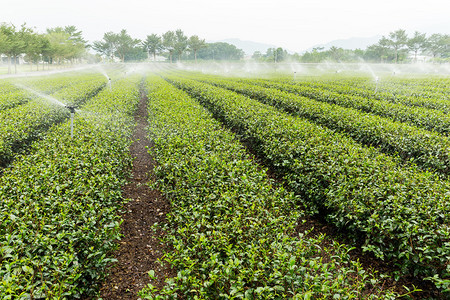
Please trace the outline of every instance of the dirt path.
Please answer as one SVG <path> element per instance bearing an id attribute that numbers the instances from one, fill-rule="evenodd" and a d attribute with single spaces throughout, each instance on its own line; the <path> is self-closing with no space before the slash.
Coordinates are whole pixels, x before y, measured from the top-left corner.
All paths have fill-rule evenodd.
<path id="1" fill-rule="evenodd" d="M 151 180 L 151 172 L 155 164 L 146 148 L 151 145 L 146 133 L 147 119 L 147 98 L 143 93 L 142 95 L 137 114 L 135 118 L 137 125 L 133 134 L 133 143 L 130 150 L 134 159 L 130 183 L 123 188 L 124 198 L 132 199 L 124 207 L 122 217 L 124 221 L 121 226 L 122 239 L 120 241 L 120 247 L 114 256 L 118 261 L 110 271 L 110 275 L 101 288 L 100 297 L 104 299 L 138 299 L 137 293 L 150 282 L 157 287 L 161 286 L 165 277 L 172 275 L 170 270 L 163 270 L 157 261 L 162 255 L 164 248 L 158 240 L 163 232 L 153 232 L 151 224 L 164 222 L 165 216 L 170 208 L 168 203 L 158 191 L 152 190 L 145 184 Z M 147 273 L 153 269 L 158 278 L 163 279 L 158 282 L 151 281 Z"/>

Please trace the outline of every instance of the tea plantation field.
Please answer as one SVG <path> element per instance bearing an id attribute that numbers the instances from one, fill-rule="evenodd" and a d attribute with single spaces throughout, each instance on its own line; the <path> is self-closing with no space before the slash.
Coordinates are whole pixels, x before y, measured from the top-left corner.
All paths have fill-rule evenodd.
<path id="1" fill-rule="evenodd" d="M 120 237 L 120 211 L 126 201 L 121 190 L 132 175 L 130 149 L 138 104 L 146 100 L 148 115 L 147 133 L 153 144 L 147 149 L 156 163 L 149 186 L 161 192 L 172 207 L 164 224 L 148 225 L 164 230 L 164 266 L 173 269 L 177 276 L 166 278 L 163 286 L 148 285 L 135 298 L 160 299 L 395 299 L 399 297 L 450 297 L 450 90 L 450 77 L 387 77 L 378 82 L 362 76 L 308 77 L 274 75 L 267 79 L 210 75 L 164 67 L 153 71 L 123 72 L 123 67 L 107 69 L 111 82 L 100 72 L 88 71 L 29 78 L 0 79 L 0 299 L 82 299 L 98 297 L 99 288 L 107 278 Z M 336 229 L 336 236 L 298 231 L 299 226 L 312 217 Z M 353 253 L 355 249 L 390 266 L 390 271 L 384 275 L 374 266 L 363 265 Z M 65 105 L 77 107 L 73 119 Z M 410 278 L 425 283 L 416 288 Z M 155 279 L 155 271 L 149 270 L 150 279 Z M 71 121 L 75 134 L 71 138 Z"/>

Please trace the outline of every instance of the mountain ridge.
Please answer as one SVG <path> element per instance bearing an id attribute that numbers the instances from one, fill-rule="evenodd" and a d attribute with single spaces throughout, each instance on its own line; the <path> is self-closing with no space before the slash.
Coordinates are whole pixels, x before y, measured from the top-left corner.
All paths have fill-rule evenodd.
<path id="1" fill-rule="evenodd" d="M 364 49 L 368 46 L 377 43 L 382 36 L 380 35 L 370 37 L 353 37 L 345 39 L 337 39 L 326 43 L 320 44 L 315 45 L 305 50 L 291 51 L 293 50 L 285 49 L 290 53 L 305 53 L 306 51 L 311 52 L 315 48 L 323 47 L 325 51 L 334 46 L 339 48 L 350 49 Z M 256 50 L 264 54 L 268 48 L 276 48 L 280 47 L 273 44 L 262 43 L 260 42 L 246 40 L 242 40 L 238 38 L 228 38 L 216 41 L 207 41 L 210 43 L 219 42 L 223 42 L 235 45 L 238 49 L 242 49 L 245 53 L 248 56 L 252 55 Z"/>
<path id="2" fill-rule="evenodd" d="M 383 35 L 378 33 L 377 35 L 366 37 L 353 37 L 333 40 L 328 42 L 314 45 L 306 49 L 297 49 L 294 51 L 281 47 L 289 53 L 293 54 L 294 53 L 304 54 L 306 51 L 311 52 L 315 48 L 323 48 L 323 50 L 328 50 L 332 47 L 354 50 L 359 49 L 365 50 L 369 46 L 378 43 Z M 276 45 L 246 40 L 242 40 L 238 38 L 229 38 L 210 42 L 223 42 L 235 45 L 238 49 L 242 49 L 245 52 L 246 56 L 251 56 L 256 50 L 264 54 L 268 48 L 279 48 Z M 446 29 L 446 24 L 435 24 L 425 27 L 419 28 L 418 31 L 427 34 L 427 37 L 434 33 L 441 33 L 448 34 L 450 30 Z M 412 37 L 414 30 L 410 28 L 406 28 L 407 35 Z M 384 35 L 388 37 L 388 34 Z"/>
<path id="3" fill-rule="evenodd" d="M 223 42 L 228 43 L 234 45 L 239 49 L 242 49 L 245 53 L 248 56 L 252 55 L 255 51 L 259 51 L 264 54 L 267 50 L 269 48 L 274 48 L 278 47 L 272 44 L 269 44 L 257 42 L 254 41 L 242 40 L 238 38 L 228 38 L 220 40 L 212 42 Z"/>

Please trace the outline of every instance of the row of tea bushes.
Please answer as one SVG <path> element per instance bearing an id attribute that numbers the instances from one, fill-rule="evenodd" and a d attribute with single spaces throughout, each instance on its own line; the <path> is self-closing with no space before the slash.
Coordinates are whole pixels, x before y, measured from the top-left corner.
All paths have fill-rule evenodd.
<path id="1" fill-rule="evenodd" d="M 105 270 L 111 263 L 111 251 L 115 249 L 121 221 L 117 214 L 123 202 L 121 190 L 131 166 L 131 158 L 129 152 L 130 139 L 134 123 L 132 115 L 136 109 L 139 99 L 138 85 L 141 77 L 134 77 L 115 83 L 112 91 L 104 89 L 86 104 L 75 116 L 75 137 L 70 139 L 70 123 L 66 122 L 51 128 L 45 138 L 32 144 L 29 155 L 19 157 L 0 179 L 0 279 L 0 299 L 70 299 L 91 296 L 97 291 L 99 282 L 104 278 Z"/>
<path id="2" fill-rule="evenodd" d="M 27 90 L 27 88 L 43 94 L 53 94 L 60 90 L 77 84 L 80 82 L 91 81 L 97 81 L 102 78 L 102 77 L 97 74 L 72 74 L 64 76 L 58 75 L 58 77 L 51 76 L 42 78 L 43 77 L 31 78 L 21 78 L 1 82 L 0 87 L 0 111 L 12 108 L 26 103 L 37 97 L 37 95 Z"/>
<path id="3" fill-rule="evenodd" d="M 266 87 L 274 88 L 324 102 L 335 104 L 342 106 L 357 109 L 369 113 L 389 118 L 395 121 L 402 122 L 446 135 L 450 133 L 450 116 L 445 112 L 433 109 L 429 109 L 424 107 L 408 106 L 401 103 L 393 103 L 387 100 L 368 99 L 364 97 L 347 94 L 343 94 L 318 88 L 314 88 L 292 84 L 280 83 L 274 81 L 258 80 L 252 80 L 251 83 L 260 85 Z"/>
<path id="4" fill-rule="evenodd" d="M 275 89 L 233 81 L 213 78 L 202 78 L 201 81 L 225 88 L 245 95 L 283 110 L 296 116 L 308 119 L 332 129 L 344 132 L 358 142 L 376 147 L 386 154 L 398 155 L 406 162 L 413 162 L 426 169 L 430 168 L 439 173 L 446 175 L 450 172 L 450 140 L 445 136 L 419 128 L 353 109 L 314 100 Z"/>
<path id="5" fill-rule="evenodd" d="M 148 90 L 149 132 L 154 144 L 151 151 L 159 165 L 155 169 L 156 185 L 171 202 L 171 211 L 167 218 L 165 241 L 173 250 L 165 254 L 164 260 L 177 272 L 177 277 L 166 279 L 164 288 L 159 290 L 151 284 L 139 294 L 146 299 L 238 299 L 283 299 L 287 298 L 306 299 L 324 298 L 357 299 L 391 299 L 395 296 L 388 291 L 379 291 L 380 286 L 375 277 L 361 268 L 360 264 L 349 259 L 347 247 L 336 243 L 324 244 L 324 235 L 314 238 L 301 234 L 295 238 L 293 232 L 298 220 L 304 214 L 296 208 L 297 198 L 274 184 L 268 177 L 266 170 L 255 164 L 233 134 L 221 127 L 204 108 L 186 94 L 158 78 L 150 78 L 147 83 Z"/>
<path id="6" fill-rule="evenodd" d="M 63 121 L 70 116 L 69 111 L 64 107 L 46 99 L 40 98 L 36 98 L 29 102 L 11 109 L 5 110 L 0 112 L 0 166 L 6 166 L 13 158 L 18 153 L 26 149 L 31 142 L 42 137 L 50 126 Z M 95 81 L 90 77 L 59 90 L 51 96 L 68 104 L 77 105 L 81 105 L 100 91 L 105 85 L 103 78 L 97 77 Z"/>
<path id="7" fill-rule="evenodd" d="M 417 106 L 440 110 L 446 113 L 450 112 L 450 104 L 449 106 L 450 94 L 448 89 L 450 86 L 450 80 L 445 91 L 434 86 L 437 80 L 426 81 L 422 79 L 417 79 L 417 82 L 425 82 L 430 85 L 417 87 L 405 80 L 408 84 L 400 88 L 392 84 L 388 81 L 381 79 L 377 84 L 373 79 L 367 82 L 367 84 L 359 87 L 354 85 L 354 79 L 342 82 L 330 81 L 303 81 L 281 80 L 287 83 L 302 86 L 327 90 L 333 92 L 358 96 L 370 99 L 381 100 L 387 100 L 394 103 L 401 103 L 410 106 Z"/>
<path id="8" fill-rule="evenodd" d="M 311 211 L 323 214 L 324 218 L 338 227 L 344 229 L 356 239 L 364 239 L 363 249 L 372 252 L 378 257 L 393 263 L 405 273 L 421 276 L 433 276 L 438 274 L 443 278 L 448 278 L 450 274 L 449 258 L 450 254 L 450 205 L 449 182 L 440 180 L 435 174 L 420 171 L 416 168 L 401 165 L 389 157 L 372 148 L 366 148 L 345 136 L 302 119 L 290 116 L 271 107 L 224 89 L 186 79 L 171 77 L 171 81 L 197 99 L 228 127 L 233 128 L 274 171 L 283 177 L 287 187 L 301 196 Z"/>

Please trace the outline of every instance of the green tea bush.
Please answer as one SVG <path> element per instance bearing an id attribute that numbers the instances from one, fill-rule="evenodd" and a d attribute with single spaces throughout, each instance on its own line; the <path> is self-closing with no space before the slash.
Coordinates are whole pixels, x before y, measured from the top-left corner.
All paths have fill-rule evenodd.
<path id="1" fill-rule="evenodd" d="M 223 129 L 206 110 L 183 92 L 158 79 L 153 78 L 148 81 L 149 134 L 155 143 L 151 150 L 158 164 L 155 169 L 156 185 L 171 201 L 171 210 L 164 227 L 166 234 L 164 241 L 174 249 L 164 255 L 164 259 L 177 273 L 176 277 L 166 279 L 164 287 L 159 290 L 151 284 L 139 294 L 146 299 L 276 299 L 293 298 L 297 299 L 330 298 L 354 299 L 363 297 L 369 299 L 384 298 L 391 299 L 395 296 L 388 291 L 380 291 L 375 277 L 349 258 L 348 247 L 336 243 L 324 244 L 324 235 L 315 238 L 303 235 L 292 236 L 296 223 L 303 213 L 296 208 L 297 197 L 274 184 L 268 177 L 266 170 L 255 164 L 233 134 Z"/>

